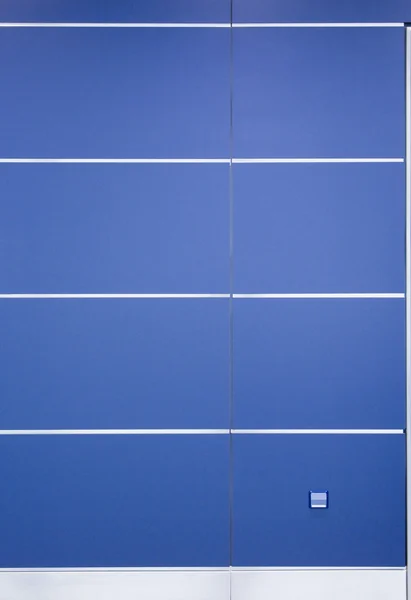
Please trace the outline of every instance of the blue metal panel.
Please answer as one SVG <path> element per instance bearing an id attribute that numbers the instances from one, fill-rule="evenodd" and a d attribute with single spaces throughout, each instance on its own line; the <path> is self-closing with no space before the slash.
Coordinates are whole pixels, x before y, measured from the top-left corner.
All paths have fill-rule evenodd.
<path id="1" fill-rule="evenodd" d="M 229 173 L 227 165 L 107 165 L 17 165 L 0 165 L 2 185 L 2 202 L 0 206 L 0 292 L 8 293 L 227 293 L 229 289 L 229 221 L 228 194 Z"/>
<path id="2" fill-rule="evenodd" d="M 233 109 L 234 131 L 234 156 L 241 157 L 402 157 L 404 153 L 404 98 L 404 32 L 400 29 L 357 28 L 329 29 L 238 29 L 234 30 L 234 100 Z"/>
<path id="3" fill-rule="evenodd" d="M 14 567 L 193 566 L 227 566 L 229 550 L 228 517 L 228 436 L 30 436 L 0 438 L 0 477 L 3 485 L 0 499 L 0 521 L 2 533 L 0 545 L 0 567 Z"/>
<path id="4" fill-rule="evenodd" d="M 228 155 L 229 135 L 229 45 L 230 33 L 228 29 L 101 29 L 25 29 L 14 28 L 0 30 L 0 81 L 2 92 L 0 99 L 0 156 L 13 157 L 219 157 Z"/>
<path id="5" fill-rule="evenodd" d="M 403 164 L 282 164 L 268 165 L 234 165 L 234 279 L 235 291 L 239 293 L 281 293 L 404 292 L 405 260 L 405 180 Z"/>
<path id="6" fill-rule="evenodd" d="M 233 0 L 234 21 L 251 22 L 371 22 L 402 22 L 411 20 L 411 6 L 407 0 L 288 0 Z"/>
<path id="7" fill-rule="evenodd" d="M 405 424 L 405 312 L 404 301 L 400 299 L 331 299 L 261 300 L 239 299 L 234 301 L 234 410 L 235 428 L 403 428 Z"/>
<path id="8" fill-rule="evenodd" d="M 0 395 L 2 399 L 1 428 L 227 428 L 228 421 L 228 299 L 186 300 L 165 299 L 155 300 L 72 299 L 68 300 L 3 300 L 0 305 L 1 323 L 0 357 L 3 374 L 0 385 Z"/>
<path id="9" fill-rule="evenodd" d="M 233 553 L 235 566 L 286 566 L 403 567 L 405 563 L 405 452 L 404 435 L 271 435 L 265 436 L 238 436 L 234 438 L 234 474 Z M 328 489 L 329 505 L 328 510 L 311 510 L 307 501 L 309 489 Z"/>
<path id="10" fill-rule="evenodd" d="M 6 0 L 0 3 L 0 20 L 4 21 L 47 22 L 51 21 L 60 22 L 164 22 L 228 22 L 230 17 L 230 8 L 229 0 L 210 0 L 198 2 L 191 0 L 90 0 Z"/>

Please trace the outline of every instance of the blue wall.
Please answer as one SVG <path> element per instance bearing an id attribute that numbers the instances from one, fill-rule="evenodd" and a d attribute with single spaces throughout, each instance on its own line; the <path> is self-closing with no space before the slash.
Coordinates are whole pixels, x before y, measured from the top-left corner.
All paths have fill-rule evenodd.
<path id="1" fill-rule="evenodd" d="M 240 299 L 232 294 L 405 294 L 405 191 L 403 162 L 230 163 L 230 159 L 403 159 L 405 150 L 404 32 L 402 27 L 281 28 L 229 27 L 231 15 L 234 23 L 411 22 L 409 2 L 297 0 L 229 0 L 75 1 L 17 0 L 0 4 L 1 22 L 115 22 L 226 23 L 228 27 L 184 28 L 0 28 L 0 159 L 226 159 L 221 163 L 135 164 L 0 164 L 0 294 L 221 294 L 227 297 L 192 299 L 0 299 L 1 329 L 0 429 L 405 429 L 405 302 L 403 298 Z M 0 435 L 0 567 L 216 566 L 260 566 L 403 566 L 405 562 L 405 435 L 374 434 L 222 434 L 201 435 Z M 311 489 L 329 490 L 329 508 L 311 511 L 307 496 Z"/>

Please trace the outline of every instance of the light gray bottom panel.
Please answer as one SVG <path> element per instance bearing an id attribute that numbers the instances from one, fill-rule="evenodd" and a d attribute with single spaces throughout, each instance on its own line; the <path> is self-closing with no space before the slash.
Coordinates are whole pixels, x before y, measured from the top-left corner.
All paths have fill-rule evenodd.
<path id="1" fill-rule="evenodd" d="M 406 570 L 300 570 L 246 571 L 232 572 L 232 589 L 231 600 L 360 600 L 406 600 Z"/>
<path id="2" fill-rule="evenodd" d="M 48 571 L 30 572 L 0 572 L 0 600 L 148 600 L 229 600 L 229 571 L 152 571 L 110 571 L 52 572 Z"/>

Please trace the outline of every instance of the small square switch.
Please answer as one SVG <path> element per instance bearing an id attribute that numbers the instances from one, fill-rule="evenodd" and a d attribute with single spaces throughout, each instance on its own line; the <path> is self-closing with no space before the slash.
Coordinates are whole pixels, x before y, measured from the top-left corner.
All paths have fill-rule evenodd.
<path id="1" fill-rule="evenodd" d="M 328 508 L 328 491 L 310 491 L 309 494 L 309 504 L 310 508 Z"/>

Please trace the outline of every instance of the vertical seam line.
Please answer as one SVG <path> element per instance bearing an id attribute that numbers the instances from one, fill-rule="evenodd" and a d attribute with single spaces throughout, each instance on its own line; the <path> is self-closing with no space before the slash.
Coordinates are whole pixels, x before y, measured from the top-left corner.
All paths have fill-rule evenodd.
<path id="1" fill-rule="evenodd" d="M 230 290 L 229 307 L 229 416 L 229 598 L 232 600 L 232 575 L 233 553 L 233 435 L 234 387 L 234 378 L 233 371 L 234 367 L 233 358 L 233 328 L 234 324 L 233 315 L 233 281 L 234 277 L 233 264 L 234 259 L 233 230 L 233 214 L 234 210 L 233 185 L 233 0 L 230 0 L 230 27 L 229 50 L 229 85 L 230 89 L 229 96 L 229 152 L 230 156 L 229 173 L 229 285 Z"/>

